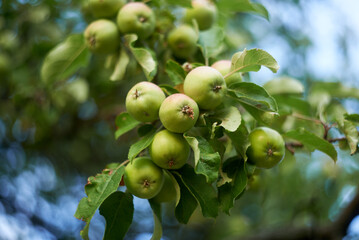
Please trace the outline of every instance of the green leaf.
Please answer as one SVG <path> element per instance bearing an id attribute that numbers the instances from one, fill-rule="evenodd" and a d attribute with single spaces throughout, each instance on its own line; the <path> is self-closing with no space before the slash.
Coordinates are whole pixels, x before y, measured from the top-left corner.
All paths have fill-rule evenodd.
<path id="1" fill-rule="evenodd" d="M 186 164 L 182 168 L 178 170 L 178 172 L 183 183 L 197 200 L 201 207 L 202 213 L 204 217 L 210 217 L 214 218 L 218 216 L 218 201 L 216 192 L 212 186 L 206 182 L 206 178 L 202 175 L 197 175 L 194 170 L 190 165 Z"/>
<path id="2" fill-rule="evenodd" d="M 191 2 L 191 0 L 180 0 L 182 1 L 174 0 L 165 0 L 168 4 L 182 6 L 180 7 L 190 8 L 192 7 Z"/>
<path id="3" fill-rule="evenodd" d="M 59 44 L 49 52 L 45 59 L 41 68 L 41 76 L 42 80 L 46 83 L 51 84 L 59 80 L 64 80 L 68 78 L 76 72 L 80 68 L 88 65 L 90 57 L 90 53 L 85 44 L 85 41 L 82 34 L 78 34 L 74 35 L 71 35 L 63 42 Z"/>
<path id="4" fill-rule="evenodd" d="M 169 85 L 164 84 L 160 84 L 159 86 L 163 91 L 165 94 L 169 96 L 170 95 L 177 93 L 178 93 L 180 92 L 176 89 Z"/>
<path id="5" fill-rule="evenodd" d="M 286 94 L 303 94 L 305 89 L 304 90 L 304 85 L 299 81 L 296 79 L 288 77 L 281 77 L 269 81 L 264 84 L 263 86 L 269 94 L 273 95 Z"/>
<path id="6" fill-rule="evenodd" d="M 345 117 L 345 119 L 353 122 L 359 123 L 359 114 L 346 114 Z"/>
<path id="7" fill-rule="evenodd" d="M 182 66 L 178 63 L 172 60 L 168 60 L 166 64 L 165 71 L 174 85 L 177 85 L 183 83 L 186 76 L 186 73 Z"/>
<path id="8" fill-rule="evenodd" d="M 120 54 L 117 60 L 117 64 L 116 62 L 115 68 L 110 78 L 111 81 L 119 81 L 123 79 L 125 75 L 127 66 L 128 66 L 130 58 L 129 57 L 125 49 L 123 47 L 120 52 Z"/>
<path id="9" fill-rule="evenodd" d="M 168 176 L 170 176 L 171 179 L 175 188 L 176 192 L 176 200 L 175 198 L 176 202 L 175 200 L 176 203 L 176 207 L 179 204 L 181 196 L 180 188 L 178 183 L 176 179 L 173 174 L 169 171 L 165 169 L 162 169 L 167 172 Z"/>
<path id="10" fill-rule="evenodd" d="M 246 161 L 247 161 L 247 157 L 246 152 L 250 144 L 248 137 L 249 133 L 247 129 L 243 120 L 242 121 L 242 122 L 238 129 L 234 132 L 232 132 L 226 131 L 226 135 L 230 138 L 234 147 L 239 155 L 240 156 Z"/>
<path id="11" fill-rule="evenodd" d="M 132 161 L 140 152 L 148 147 L 152 142 L 156 132 L 156 130 L 154 129 L 149 132 L 140 140 L 132 145 L 131 146 L 129 150 L 128 157 L 128 158 L 132 163 Z"/>
<path id="12" fill-rule="evenodd" d="M 117 190 L 123 176 L 125 167 L 123 166 L 118 166 L 113 169 L 104 169 L 102 173 L 98 174 L 94 177 L 89 177 L 88 182 L 85 186 L 85 192 L 87 197 L 82 198 L 75 213 L 75 217 L 82 220 L 86 222 L 85 228 L 81 231 L 81 235 L 83 239 L 87 240 L 89 239 L 88 234 L 90 223 L 91 220 L 96 211 L 107 197 Z"/>
<path id="13" fill-rule="evenodd" d="M 140 126 L 137 131 L 139 137 L 142 137 L 149 133 L 152 130 L 156 128 L 151 124 L 145 124 L 141 126 Z"/>
<path id="14" fill-rule="evenodd" d="M 217 113 L 213 116 L 216 118 L 222 121 L 220 125 L 218 125 L 231 132 L 233 132 L 237 130 L 241 123 L 241 114 L 237 107 L 229 106 L 231 107 L 224 108 L 216 112 Z"/>
<path id="15" fill-rule="evenodd" d="M 120 113 L 116 118 L 116 125 L 118 128 L 115 133 L 115 139 L 117 139 L 122 135 L 127 132 L 131 130 L 140 124 L 140 122 L 134 119 L 131 115 L 126 112 L 122 112 L 124 113 Z"/>
<path id="16" fill-rule="evenodd" d="M 232 180 L 231 182 L 227 182 L 222 186 L 218 188 L 218 197 L 220 204 L 221 209 L 227 214 L 229 215 L 229 210 L 234 206 L 234 202 L 237 197 L 244 191 L 247 184 L 247 172 L 245 166 L 245 162 L 237 158 L 233 158 L 226 161 L 223 166 L 223 170 Z"/>
<path id="17" fill-rule="evenodd" d="M 276 101 L 278 105 L 279 112 L 281 115 L 284 114 L 292 114 L 293 112 L 294 111 L 300 113 L 304 115 L 310 116 L 312 111 L 311 112 L 311 107 L 309 103 L 306 101 L 302 99 L 293 96 L 281 95 L 277 95 L 273 97 Z"/>
<path id="18" fill-rule="evenodd" d="M 162 234 L 162 221 L 161 208 L 161 204 L 154 201 L 150 199 L 149 202 L 153 212 L 154 222 L 154 229 L 153 234 L 151 238 L 151 240 L 161 240 Z"/>
<path id="19" fill-rule="evenodd" d="M 264 111 L 268 111 L 277 112 L 278 110 L 277 104 L 274 98 L 268 94 L 266 90 L 262 87 L 253 83 L 247 82 L 241 82 L 237 83 L 231 84 L 231 89 L 228 89 L 227 94 L 231 97 L 239 101 Z"/>
<path id="20" fill-rule="evenodd" d="M 344 134 L 347 140 L 348 144 L 350 148 L 351 154 L 352 156 L 355 152 L 356 153 L 358 145 L 358 131 L 355 124 L 352 122 L 344 119 L 342 127 L 339 123 L 339 127 L 341 131 L 343 131 Z"/>
<path id="21" fill-rule="evenodd" d="M 246 111 L 256 120 L 261 123 L 265 125 L 270 125 L 274 120 L 277 114 L 278 113 L 272 112 L 264 111 L 247 104 L 242 102 L 241 104 Z"/>
<path id="22" fill-rule="evenodd" d="M 195 170 L 196 174 L 200 174 L 204 175 L 209 183 L 213 182 L 218 179 L 218 175 L 220 164 L 221 158 L 219 153 L 215 151 L 207 140 L 201 136 L 195 137 L 188 136 L 184 135 L 185 138 L 191 147 L 194 152 L 195 160 Z"/>
<path id="23" fill-rule="evenodd" d="M 100 214 L 106 219 L 106 225 L 105 229 L 104 240 L 123 239 L 129 228 L 132 222 L 134 210 L 133 200 L 133 196 L 129 193 L 125 193 L 118 191 L 116 191 L 109 196 L 101 205 L 99 209 Z"/>
<path id="24" fill-rule="evenodd" d="M 284 135 L 289 138 L 294 139 L 300 142 L 305 146 L 311 149 L 316 149 L 322 152 L 327 154 L 329 156 L 335 161 L 337 160 L 337 153 L 333 145 L 327 141 L 308 131 L 303 128 L 299 128 L 299 129 L 289 131 Z"/>
<path id="25" fill-rule="evenodd" d="M 125 40 L 128 45 L 130 50 L 139 64 L 140 64 L 143 70 L 148 81 L 150 81 L 153 79 L 157 72 L 157 61 L 155 56 L 150 49 L 134 47 L 134 43 L 136 42 L 138 38 L 135 34 L 124 35 Z"/>
<path id="26" fill-rule="evenodd" d="M 259 49 L 254 49 L 248 50 L 244 49 L 243 52 L 239 52 L 237 53 L 232 56 L 231 64 L 231 71 L 229 74 L 225 75 L 225 78 L 229 77 L 232 74 L 236 72 L 245 72 L 254 71 L 256 72 L 260 70 L 262 65 L 263 66 L 264 66 L 271 70 L 274 74 L 278 71 L 279 67 L 278 63 L 276 61 L 270 54 L 263 50 Z"/>
<path id="27" fill-rule="evenodd" d="M 354 98 L 359 99 L 359 89 L 347 87 L 343 85 L 339 82 L 315 82 L 311 88 L 311 94 L 317 94 L 317 92 L 327 93 L 328 94 L 332 97 L 343 98 Z"/>
<path id="28" fill-rule="evenodd" d="M 267 10 L 262 4 L 256 3 L 252 3 L 251 1 L 247 0 L 221 0 L 217 2 L 217 6 L 220 12 L 247 12 L 256 14 L 265 18 L 269 21 L 269 15 Z"/>
<path id="29" fill-rule="evenodd" d="M 215 57 L 223 51 L 223 41 L 225 37 L 225 35 L 223 29 L 219 27 L 212 27 L 212 28 L 206 31 L 202 31 L 199 33 L 199 37 L 198 44 L 200 48 L 205 59 L 207 59 L 211 57 Z"/>
<path id="30" fill-rule="evenodd" d="M 179 186 L 180 192 L 180 199 L 178 203 L 176 204 L 175 213 L 176 218 L 180 223 L 187 224 L 191 216 L 196 208 L 198 204 L 196 199 L 188 189 L 183 183 L 181 178 L 179 174 L 175 172 L 174 173 L 173 175 L 176 180 Z"/>

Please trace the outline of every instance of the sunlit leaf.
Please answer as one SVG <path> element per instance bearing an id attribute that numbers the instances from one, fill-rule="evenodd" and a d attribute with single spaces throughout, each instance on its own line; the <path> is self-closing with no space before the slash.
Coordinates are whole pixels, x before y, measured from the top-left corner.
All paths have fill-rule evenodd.
<path id="1" fill-rule="evenodd" d="M 84 38 L 82 34 L 77 34 L 75 35 L 71 35 L 63 42 L 59 44 L 53 49 L 49 52 L 45 59 L 41 68 L 41 77 L 44 82 L 50 84 L 55 82 L 59 80 L 64 80 L 68 78 L 81 68 L 87 66 L 89 62 L 90 57 L 90 53 L 86 46 Z"/>
<path id="2" fill-rule="evenodd" d="M 231 97 L 239 101 L 252 106 L 259 109 L 266 111 L 270 111 L 277 112 L 278 110 L 277 104 L 274 98 L 268 94 L 266 90 L 262 87 L 253 83 L 247 82 L 241 82 L 237 83 L 231 84 L 231 89 L 228 89 L 227 94 Z"/>
<path id="3" fill-rule="evenodd" d="M 267 10 L 263 5 L 258 3 L 254 3 L 249 0 L 219 0 L 217 4 L 219 10 L 223 12 L 247 12 L 256 14 L 261 16 L 269 20 L 269 15 Z"/>
<path id="4" fill-rule="evenodd" d="M 300 142 L 305 146 L 306 146 L 311 149 L 315 149 L 327 154 L 329 156 L 335 161 L 337 160 L 337 153 L 333 145 L 327 141 L 308 131 L 303 128 L 300 128 L 296 130 L 292 130 L 286 133 L 285 136 L 289 138 L 294 139 Z"/>
<path id="5" fill-rule="evenodd" d="M 124 48 L 122 48 L 119 56 L 116 63 L 115 68 L 110 78 L 111 81 L 119 81 L 123 79 L 125 75 L 127 66 L 130 60 L 128 55 Z"/>
<path id="6" fill-rule="evenodd" d="M 243 120 L 242 121 L 242 122 L 238 129 L 234 132 L 232 132 L 226 131 L 226 135 L 232 140 L 232 143 L 238 154 L 246 161 L 247 159 L 246 151 L 250 144 L 248 137 L 249 133 L 247 129 Z"/>
<path id="7" fill-rule="evenodd" d="M 94 177 L 89 177 L 88 182 L 85 187 L 85 190 L 87 197 L 82 198 L 75 213 L 75 217 L 82 220 L 86 222 L 85 226 L 81 233 L 82 239 L 89 240 L 88 233 L 91 219 L 97 210 L 106 198 L 116 191 L 121 181 L 122 177 L 124 173 L 124 166 L 118 166 L 113 169 L 104 169 L 102 173 L 98 174 Z"/>
<path id="8" fill-rule="evenodd" d="M 304 90 L 304 85 L 299 81 L 296 79 L 288 77 L 281 77 L 269 81 L 264 84 L 263 86 L 269 94 L 273 95 L 284 94 L 303 94 L 305 89 Z"/>
<path id="9" fill-rule="evenodd" d="M 358 140 L 359 134 L 358 136 L 358 131 L 355 124 L 352 122 L 347 120 L 343 120 L 343 124 L 339 126 L 340 130 L 342 130 L 345 136 L 349 146 L 351 153 L 352 154 L 354 154 L 357 150 L 358 144 L 359 138 Z"/>
<path id="10" fill-rule="evenodd" d="M 198 44 L 201 50 L 204 57 L 208 59 L 208 58 L 217 56 L 223 49 L 222 45 L 224 40 L 225 36 L 223 29 L 219 27 L 213 27 L 207 31 L 203 31 L 199 33 L 199 37 Z"/>
<path id="11" fill-rule="evenodd" d="M 183 83 L 186 76 L 186 73 L 182 66 L 178 63 L 172 60 L 168 60 L 166 64 L 166 66 L 165 71 L 174 85 L 177 85 Z"/>
<path id="12" fill-rule="evenodd" d="M 134 119 L 131 115 L 126 112 L 123 112 L 116 117 L 116 123 L 117 129 L 115 133 L 115 139 L 117 139 L 122 135 L 127 132 L 131 130 L 140 124 L 140 122 Z"/>
<path id="13" fill-rule="evenodd" d="M 191 2 L 191 0 L 180 0 L 182 1 L 174 0 L 164 0 L 168 3 L 174 5 L 176 5 L 187 8 L 191 8 L 192 7 Z"/>
<path id="14" fill-rule="evenodd" d="M 139 64 L 140 64 L 145 74 L 146 78 L 150 81 L 153 79 L 157 72 L 157 61 L 154 53 L 150 50 L 146 48 L 144 48 L 134 47 L 134 43 L 136 42 L 138 38 L 137 35 L 131 34 L 129 35 L 125 35 L 124 37 L 128 45 L 130 50 Z"/>
<path id="15" fill-rule="evenodd" d="M 194 137 L 183 135 L 191 147 L 194 153 L 195 159 L 195 171 L 197 174 L 201 174 L 205 176 L 208 183 L 215 181 L 218 177 L 218 173 L 220 165 L 221 158 L 218 152 L 215 151 L 210 144 L 205 138 L 198 136 L 199 137 Z"/>
<path id="16" fill-rule="evenodd" d="M 221 120 L 221 123 L 217 126 L 221 126 L 225 129 L 231 132 L 233 132 L 237 130 L 241 123 L 241 114 L 237 107 L 230 106 L 222 109 L 216 112 L 214 116 L 217 119 Z"/>
<path id="17" fill-rule="evenodd" d="M 147 148 L 152 142 L 155 135 L 156 131 L 157 130 L 153 129 L 149 132 L 142 138 L 137 142 L 131 145 L 130 150 L 129 148 L 128 159 L 131 161 L 143 150 Z"/>
<path id="18" fill-rule="evenodd" d="M 225 78 L 231 75 L 232 73 L 239 72 L 259 71 L 261 68 L 261 66 L 264 66 L 271 70 L 274 74 L 278 71 L 279 67 L 278 63 L 276 61 L 270 54 L 263 50 L 259 49 L 253 49 L 247 50 L 245 49 L 241 52 L 236 53 L 232 56 L 231 65 L 231 71 L 229 74 L 225 75 Z"/>

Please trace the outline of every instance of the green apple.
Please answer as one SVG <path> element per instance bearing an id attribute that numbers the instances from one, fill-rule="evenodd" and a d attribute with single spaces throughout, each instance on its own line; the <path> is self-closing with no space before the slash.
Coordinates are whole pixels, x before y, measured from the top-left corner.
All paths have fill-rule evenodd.
<path id="1" fill-rule="evenodd" d="M 164 127 L 168 130 L 172 132 L 179 133 L 183 133 L 187 131 L 192 128 L 195 124 L 197 120 L 199 115 L 199 111 L 197 103 L 189 97 L 185 95 L 180 93 L 175 94 L 171 95 L 164 100 L 160 108 L 159 112 L 159 116 L 162 123 Z"/>
<path id="2" fill-rule="evenodd" d="M 197 50 L 197 44 L 198 36 L 194 29 L 188 25 L 182 25 L 176 28 L 175 28 L 169 33 L 168 38 L 168 44 L 174 56 L 181 58 L 186 59 L 193 56 Z"/>
<path id="3" fill-rule="evenodd" d="M 157 195 L 160 191 L 163 185 L 164 179 L 163 170 L 153 163 L 151 159 L 147 157 L 143 157 L 135 159 L 125 167 L 124 178 L 124 182 L 126 186 L 128 191 L 134 195 L 140 198 L 148 199 L 152 198 Z"/>
<path id="4" fill-rule="evenodd" d="M 101 19 L 93 22 L 88 26 L 84 32 L 84 35 L 86 42 L 87 47 L 93 52 L 99 54 L 104 54 L 115 53 L 119 46 L 120 42 L 120 36 L 116 24 L 109 20 Z"/>
<path id="5" fill-rule="evenodd" d="M 189 145 L 182 135 L 177 133 L 173 133 L 167 130 L 162 130 L 156 134 L 150 147 L 150 154 L 152 159 L 155 164 L 162 168 L 167 169 L 178 169 L 182 167 L 186 162 L 189 156 L 190 150 Z"/>
<path id="6" fill-rule="evenodd" d="M 271 168 L 278 164 L 284 157 L 285 151 L 285 144 L 283 139 L 281 135 L 276 131 L 270 128 L 266 127 L 258 127 L 252 131 L 249 135 L 250 146 L 247 151 L 248 161 L 255 164 L 258 168 Z"/>
<path id="7" fill-rule="evenodd" d="M 186 10 L 186 12 L 184 17 L 184 21 L 189 24 L 192 24 L 193 19 L 197 21 L 198 26 L 201 31 L 211 28 L 216 20 L 217 10 L 214 4 L 207 0 L 193 0 L 192 3 L 192 8 Z"/>
<path id="8" fill-rule="evenodd" d="M 118 12 L 120 8 L 126 4 L 126 0 L 89 0 L 88 7 L 92 14 L 97 18 L 106 18 L 115 16 Z"/>
<path id="9" fill-rule="evenodd" d="M 223 77 L 231 71 L 231 61 L 229 60 L 221 60 L 214 63 L 213 63 L 211 67 L 214 68 L 220 72 L 223 76 Z M 237 72 L 226 78 L 225 79 L 226 84 L 228 87 L 233 83 L 242 82 L 242 77 L 241 73 Z"/>
<path id="10" fill-rule="evenodd" d="M 158 203 L 169 202 L 175 199 L 177 193 L 172 179 L 174 178 L 169 175 L 170 174 L 165 171 L 164 172 L 164 181 L 163 186 L 159 193 L 153 198 L 154 201 Z"/>
<path id="11" fill-rule="evenodd" d="M 162 103 L 165 99 L 165 95 L 161 89 L 157 85 L 150 82 L 145 82 L 145 81 L 137 84 L 133 87 L 129 91 L 126 98 L 126 108 L 129 114 L 137 120 L 143 122 L 151 122 L 159 118 L 159 110 Z"/>
<path id="12" fill-rule="evenodd" d="M 154 32 L 155 26 L 156 21 L 154 13 L 151 8 L 150 8 L 145 4 L 141 2 L 131 2 L 122 7 L 119 12 L 117 16 L 117 23 L 118 27 L 122 33 L 127 34 L 137 34 L 138 37 L 144 39 L 150 36 Z"/>
<path id="13" fill-rule="evenodd" d="M 194 69 L 186 76 L 184 83 L 184 93 L 191 98 L 197 102 L 198 106 L 202 109 L 208 110 L 216 108 L 217 106 L 221 104 L 226 93 L 226 89 L 227 89 L 225 81 L 221 73 L 217 70 L 211 67 L 206 66 L 202 66 Z"/>

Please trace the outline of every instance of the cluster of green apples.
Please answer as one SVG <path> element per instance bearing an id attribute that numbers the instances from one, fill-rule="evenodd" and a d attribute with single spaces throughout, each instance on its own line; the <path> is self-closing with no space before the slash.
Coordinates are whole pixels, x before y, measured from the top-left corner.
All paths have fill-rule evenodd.
<path id="1" fill-rule="evenodd" d="M 86 9 L 97 19 L 88 25 L 84 32 L 84 36 L 88 47 L 93 53 L 100 54 L 110 54 L 115 52 L 120 46 L 120 34 L 135 34 L 141 39 L 146 39 L 153 34 L 156 26 L 156 20 L 155 15 L 152 9 L 144 3 L 140 2 L 132 2 L 126 3 L 126 0 L 88 0 L 86 3 Z M 207 0 L 192 0 L 192 8 L 186 10 L 181 25 L 171 30 L 167 37 L 168 45 L 172 52 L 172 54 L 178 58 L 187 59 L 193 56 L 197 50 L 197 45 L 198 35 L 192 25 L 196 22 L 199 30 L 203 31 L 212 27 L 216 19 L 217 11 L 214 4 Z M 117 16 L 115 21 L 109 20 Z"/>
<path id="2" fill-rule="evenodd" d="M 149 149 L 150 158 L 138 158 L 126 166 L 124 181 L 130 192 L 139 197 L 146 198 L 151 198 L 157 195 L 161 188 L 164 177 L 160 173 L 163 169 L 172 170 L 181 168 L 187 162 L 190 152 L 190 146 L 182 135 L 195 126 L 201 111 L 213 110 L 223 102 L 227 88 L 223 75 L 217 70 L 211 67 L 205 66 L 201 66 L 196 68 L 189 72 L 184 81 L 183 88 L 183 93 L 177 93 L 167 96 L 165 94 L 160 87 L 153 83 L 149 82 L 141 82 L 132 87 L 128 93 L 126 99 L 126 108 L 128 113 L 137 120 L 143 122 L 152 122 L 159 119 L 165 129 L 156 133 Z M 142 164 L 136 164 L 137 161 L 146 162 L 146 173 L 142 169 Z M 138 190 L 148 193 L 149 194 L 139 194 Z M 148 171 L 149 167 L 154 171 Z M 156 189 L 152 186 L 158 186 Z M 148 175 L 146 178 L 143 174 Z"/>
<path id="3" fill-rule="evenodd" d="M 159 119 L 165 129 L 156 133 L 152 142 L 149 148 L 149 157 L 135 159 L 126 166 L 124 181 L 127 188 L 131 193 L 138 197 L 145 198 L 153 198 L 158 194 L 167 196 L 169 192 L 175 192 L 173 183 L 167 173 L 163 173 L 162 169 L 173 170 L 181 168 L 187 161 L 190 153 L 190 147 L 183 135 L 187 131 L 194 127 L 202 111 L 210 111 L 216 108 L 222 103 L 226 93 L 226 83 L 222 74 L 213 67 L 203 66 L 196 68 L 189 72 L 184 81 L 183 88 L 183 93 L 177 93 L 167 96 L 165 94 L 160 87 L 153 83 L 149 82 L 141 82 L 132 87 L 128 93 L 126 99 L 126 108 L 128 113 L 137 120 L 143 122 L 153 122 Z M 285 150 L 282 136 L 275 130 L 265 127 L 260 127 L 255 129 L 250 133 L 249 138 L 251 145 L 248 149 L 247 154 L 250 162 L 261 168 L 269 168 L 273 167 L 283 159 Z M 162 185 L 166 188 L 172 188 L 172 190 L 163 190 L 167 193 L 162 193 Z M 158 197 L 155 199 L 162 199 L 162 197 Z M 166 197 L 167 200 L 172 198 Z"/>
<path id="4" fill-rule="evenodd" d="M 195 126 L 201 112 L 214 110 L 223 102 L 228 86 L 234 83 L 243 81 L 240 73 L 234 73 L 227 77 L 223 77 L 231 72 L 231 60 L 220 60 L 209 66 L 203 66 L 195 68 L 188 73 L 183 84 L 183 92 L 166 96 L 160 87 L 153 83 L 145 81 L 138 83 L 131 88 L 126 97 L 126 110 L 135 119 L 141 122 L 153 122 L 159 120 L 165 129 L 156 133 L 148 150 L 149 156 L 136 158 L 125 167 L 124 182 L 129 192 L 138 197 L 148 199 L 154 199 L 159 202 L 172 201 L 176 195 L 173 176 L 167 170 L 176 170 L 184 166 L 190 156 L 190 146 L 182 135 Z M 141 39 L 145 39 L 151 36 L 155 29 L 156 21 L 154 11 L 143 2 L 133 2 L 127 3 L 123 0 L 88 0 L 88 7 L 96 18 L 101 18 L 89 24 L 84 33 L 88 48 L 94 53 L 103 54 L 113 53 L 120 47 L 120 34 L 135 34 Z M 183 24 L 169 32 L 167 41 L 174 57 L 185 59 L 192 57 L 197 49 L 198 34 L 192 26 L 196 21 L 199 31 L 206 30 L 212 27 L 216 18 L 216 6 L 206 0 L 193 0 L 191 9 L 186 10 L 183 20 Z M 261 127 L 252 131 L 249 137 L 251 145 L 247 152 L 250 161 L 259 167 L 270 168 L 277 164 L 284 157 L 284 141 L 279 133 L 269 128 Z M 115 16 L 117 14 L 116 23 L 107 19 Z"/>
<path id="5" fill-rule="evenodd" d="M 128 3 L 124 0 L 89 0 L 88 3 L 87 8 L 97 19 L 88 25 L 84 32 L 84 36 L 86 40 L 87 47 L 93 52 L 99 54 L 106 54 L 115 53 L 120 44 L 120 34 L 136 34 L 141 39 L 146 39 L 154 32 L 156 20 L 153 10 L 145 4 L 141 2 L 130 2 Z M 117 13 L 116 22 L 109 20 L 108 18 L 114 17 Z"/>

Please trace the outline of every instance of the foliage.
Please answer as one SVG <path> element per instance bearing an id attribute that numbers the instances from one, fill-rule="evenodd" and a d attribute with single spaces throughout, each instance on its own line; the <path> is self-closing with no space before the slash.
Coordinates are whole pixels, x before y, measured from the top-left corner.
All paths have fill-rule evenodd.
<path id="1" fill-rule="evenodd" d="M 115 134 L 111 128 L 94 128 L 85 121 L 93 118 L 104 119 L 116 124 L 115 138 L 125 143 L 118 146 L 113 139 L 112 145 L 118 148 L 115 155 L 105 156 L 106 161 L 116 161 L 127 158 L 121 152 L 129 153 L 127 159 L 132 160 L 138 155 L 148 155 L 147 148 L 151 143 L 154 135 L 161 127 L 159 122 L 141 123 L 133 119 L 123 108 L 124 94 L 135 82 L 147 80 L 152 81 L 159 85 L 167 95 L 182 92 L 181 86 L 189 70 L 197 66 L 206 65 L 232 55 L 232 72 L 257 72 L 264 66 L 276 73 L 279 68 L 277 61 L 265 50 L 253 49 L 238 51 L 238 46 L 232 46 L 226 39 L 226 23 L 221 22 L 207 31 L 199 33 L 198 52 L 189 59 L 179 59 L 172 56 L 171 51 L 166 48 L 166 34 L 173 28 L 175 21 L 180 20 L 180 16 L 169 10 L 190 7 L 190 1 L 151 1 L 147 4 L 156 12 L 157 20 L 161 24 L 150 38 L 143 40 L 137 39 L 136 35 L 126 35 L 121 37 L 121 46 L 118 51 L 108 56 L 91 55 L 84 47 L 81 34 L 66 37 L 62 42 L 58 43 L 58 36 L 54 36 L 40 52 L 38 58 L 44 59 L 41 73 L 43 81 L 36 90 L 31 85 L 35 82 L 35 78 L 26 78 L 28 90 L 14 95 L 16 109 L 23 106 L 26 101 L 33 101 L 34 105 L 26 104 L 23 110 L 22 127 L 28 129 L 35 125 L 43 125 L 33 139 L 33 143 L 40 145 L 45 149 L 49 149 L 47 141 L 50 136 L 60 139 L 73 138 L 72 149 L 67 149 L 65 156 L 69 155 L 78 160 L 78 165 L 87 166 L 86 161 L 82 161 L 76 152 L 88 152 L 92 148 L 105 149 L 104 138 Z M 341 141 L 348 145 L 351 154 L 357 153 L 358 137 L 358 114 L 348 114 L 339 100 L 347 98 L 358 98 L 358 89 L 349 88 L 340 83 L 323 82 L 314 84 L 304 92 L 304 86 L 286 86 L 276 83 L 262 87 L 246 78 L 245 82 L 236 83 L 228 87 L 227 97 L 221 106 L 211 111 L 202 111 L 197 125 L 183 136 L 194 151 L 189 164 L 178 170 L 170 170 L 179 187 L 178 201 L 174 210 L 179 223 L 187 223 L 199 204 L 205 217 L 216 218 L 220 210 L 229 215 L 237 199 L 247 194 L 243 192 L 250 187 L 250 181 L 257 173 L 247 161 L 246 149 L 250 146 L 247 137 L 250 131 L 257 126 L 266 125 L 280 132 L 285 138 L 288 151 L 284 162 L 299 151 L 308 153 L 318 150 L 328 154 L 333 160 L 337 160 L 337 149 L 334 144 Z M 91 184 L 84 187 L 88 197 L 81 201 L 75 216 L 86 220 L 87 224 L 82 235 L 86 240 L 90 220 L 97 208 L 106 219 L 105 239 L 115 239 L 111 236 L 123 237 L 132 221 L 133 207 L 131 194 L 117 191 L 123 167 L 106 170 L 96 178 L 91 178 Z M 219 14 L 233 14 L 237 12 L 250 12 L 269 19 L 268 11 L 262 5 L 245 1 L 216 1 Z M 85 84 L 81 89 L 90 89 L 93 99 L 76 100 L 78 91 L 72 92 L 68 90 L 70 84 L 81 78 Z M 162 233 L 161 220 L 161 205 L 149 201 L 154 213 L 155 226 L 153 239 L 159 239 Z M 6 78 L 13 80 L 12 88 L 18 88 L 20 77 L 15 74 Z M 89 146 L 85 136 L 94 136 L 93 145 Z M 92 20 L 92 16 L 87 14 L 84 6 L 83 13 L 85 19 Z M 100 191 L 89 190 L 89 186 L 96 184 Z M 41 25 L 42 28 L 51 27 L 54 21 Z M 59 120 L 63 123 L 60 128 L 52 128 Z M 20 62 L 24 62 L 28 59 L 25 53 Z M 29 119 L 29 115 L 38 115 L 35 120 Z M 334 104 L 344 111 L 333 110 Z M 331 136 L 332 131 L 338 132 L 339 136 Z M 98 200 L 89 204 L 91 197 Z M 118 210 L 122 215 L 111 215 Z M 48 100 L 48 104 L 43 104 L 44 99 Z M 114 224 L 122 227 L 114 229 Z M 26 72 L 31 69 L 19 69 Z M 9 95 L 5 90 L 2 95 Z M 93 116 L 91 111 L 98 111 Z M 49 51 L 47 58 L 43 56 Z M 104 157 L 100 153 L 98 159 Z"/>

